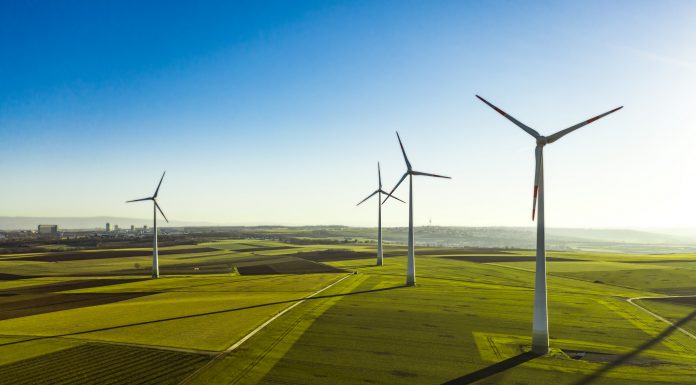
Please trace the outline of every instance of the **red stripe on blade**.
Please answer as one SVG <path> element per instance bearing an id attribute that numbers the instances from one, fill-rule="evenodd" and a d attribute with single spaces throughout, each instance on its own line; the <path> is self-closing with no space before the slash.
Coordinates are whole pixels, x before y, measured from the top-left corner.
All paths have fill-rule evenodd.
<path id="1" fill-rule="evenodd" d="M 534 187 L 533 200 L 533 207 L 532 220 L 534 221 L 535 218 L 536 206 L 538 191 L 538 185 L 535 185 Z"/>

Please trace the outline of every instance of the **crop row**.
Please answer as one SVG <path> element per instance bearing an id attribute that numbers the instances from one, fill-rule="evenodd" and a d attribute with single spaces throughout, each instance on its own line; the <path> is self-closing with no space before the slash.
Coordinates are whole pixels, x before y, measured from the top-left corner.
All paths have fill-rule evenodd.
<path id="1" fill-rule="evenodd" d="M 87 344 L 6 365 L 0 367 L 0 383 L 14 384 L 23 383 L 41 384 L 45 383 L 58 384 L 64 383 L 75 384 L 85 383 L 120 384 L 175 383 L 207 361 L 208 357 L 195 354 L 117 345 Z"/>

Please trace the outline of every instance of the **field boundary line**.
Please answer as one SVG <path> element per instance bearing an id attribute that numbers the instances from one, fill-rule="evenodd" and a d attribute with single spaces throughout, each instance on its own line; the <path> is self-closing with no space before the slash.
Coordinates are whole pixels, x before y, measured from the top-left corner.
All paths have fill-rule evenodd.
<path id="1" fill-rule="evenodd" d="M 306 300 L 311 298 L 330 288 L 335 285 L 349 277 L 353 275 L 352 273 L 337 280 L 325 287 L 307 296 L 284 309 L 268 320 L 253 330 L 237 342 L 222 352 L 224 353 L 228 353 L 234 350 L 240 346 L 254 335 L 264 328 L 269 324 L 287 312 L 298 306 Z"/>
<path id="2" fill-rule="evenodd" d="M 681 327 L 674 324 L 674 323 L 663 317 L 634 302 L 634 300 L 651 299 L 674 298 L 691 297 L 689 296 L 668 296 L 666 297 L 637 297 L 626 299 L 627 302 L 648 314 L 661 321 L 677 329 L 687 336 L 695 340 L 696 340 L 696 335 Z"/>
<path id="3" fill-rule="evenodd" d="M 159 345 L 144 344 L 127 342 L 104 340 L 86 338 L 62 336 L 48 337 L 51 339 L 61 340 L 73 342 L 77 342 L 87 344 L 113 345 L 126 346 L 138 348 L 154 349 L 157 350 L 178 352 L 212 356 L 219 353 L 219 351 L 200 349 Z M 11 338 L 27 338 L 27 341 L 44 336 L 38 335 L 18 335 L 0 334 L 0 337 Z"/>
<path id="4" fill-rule="evenodd" d="M 236 349 L 252 337 L 271 323 L 283 315 L 306 301 L 330 288 L 355 274 L 350 273 L 315 292 L 305 297 L 282 310 L 272 317 L 254 329 L 231 346 L 221 352 L 200 368 L 182 380 L 179 384 L 184 384 L 228 354 Z"/>
<path id="5" fill-rule="evenodd" d="M 547 276 L 552 276 L 558 278 L 573 280 L 588 283 L 597 284 L 620 288 L 636 292 L 653 293 L 655 292 L 648 291 L 621 285 L 602 282 L 598 283 L 590 279 L 586 279 L 578 277 L 572 277 L 557 273 L 553 273 L 547 272 Z M 533 273 L 535 272 L 535 270 L 518 267 L 510 266 L 494 263 L 486 263 L 486 264 L 495 266 L 505 268 Z M 588 295 L 605 295 L 603 294 L 594 294 L 588 293 Z M 623 295 L 621 298 L 625 298 Z"/>
<path id="6" fill-rule="evenodd" d="M 320 301 L 316 301 L 307 305 L 297 317 L 287 328 L 284 327 L 280 334 L 272 339 L 270 343 L 258 354 L 242 369 L 236 372 L 234 377 L 230 378 L 227 384 L 230 385 L 242 383 L 254 383 L 253 378 L 261 379 L 265 377 L 305 333 L 318 318 L 336 304 L 340 300 L 345 297 L 340 295 L 328 295 Z M 341 288 L 343 293 L 351 293 L 360 285 L 367 280 L 367 276 L 363 275 L 352 280 Z M 274 352 L 282 353 L 274 357 Z M 296 315 L 286 315 L 291 318 Z M 256 374 L 251 374 L 256 371 Z"/>

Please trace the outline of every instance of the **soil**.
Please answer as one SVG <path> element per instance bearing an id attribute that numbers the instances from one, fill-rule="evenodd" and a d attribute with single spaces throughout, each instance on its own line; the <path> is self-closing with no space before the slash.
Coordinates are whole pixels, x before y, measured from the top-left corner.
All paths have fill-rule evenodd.
<path id="1" fill-rule="evenodd" d="M 148 250 L 105 250 L 103 251 L 79 252 L 72 251 L 66 252 L 57 252 L 42 254 L 41 255 L 12 258 L 13 261 L 31 261 L 54 262 L 102 259 L 132 257 L 142 257 L 151 256 L 152 252 Z M 158 255 L 170 255 L 221 251 L 219 249 L 211 248 L 190 248 L 186 249 L 159 250 Z"/>

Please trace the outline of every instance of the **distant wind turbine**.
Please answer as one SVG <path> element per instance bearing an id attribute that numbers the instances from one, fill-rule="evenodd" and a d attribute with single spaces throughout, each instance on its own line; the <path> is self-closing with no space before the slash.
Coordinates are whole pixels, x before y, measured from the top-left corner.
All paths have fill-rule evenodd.
<path id="1" fill-rule="evenodd" d="M 398 132 L 396 132 L 399 143 L 407 168 L 407 170 L 392 190 L 387 196 L 383 202 L 383 203 L 387 201 L 391 195 L 399 186 L 408 175 L 409 179 L 409 222 L 408 245 L 407 274 L 406 285 L 411 286 L 415 285 L 416 280 L 415 275 L 414 234 L 413 219 L 413 176 L 425 176 L 451 179 L 450 177 L 416 171 L 413 170 L 406 154 Z"/>
<path id="2" fill-rule="evenodd" d="M 157 211 L 159 210 L 164 219 L 168 222 L 168 220 L 163 212 L 159 206 L 156 199 L 162 182 L 165 175 L 166 171 L 164 171 L 162 176 L 157 187 L 155 192 L 153 196 L 145 198 L 132 200 L 125 202 L 128 203 L 142 201 L 152 201 L 153 203 L 153 251 L 152 274 L 152 278 L 159 278 L 158 250 L 158 244 L 157 239 L 158 235 L 157 230 Z"/>
<path id="3" fill-rule="evenodd" d="M 546 279 L 545 235 L 544 212 L 544 189 L 543 166 L 543 149 L 545 145 L 552 143 L 569 133 L 575 130 L 623 108 L 623 106 L 616 108 L 546 137 L 541 135 L 536 131 L 520 122 L 483 98 L 477 95 L 475 96 L 536 139 L 535 159 L 536 158 L 533 201 L 532 221 L 538 206 L 536 253 L 535 289 L 534 300 L 534 311 L 532 337 L 532 351 L 541 354 L 548 354 L 549 346 L 548 315 Z"/>
<path id="4" fill-rule="evenodd" d="M 382 212 L 381 207 L 383 203 L 381 197 L 382 194 L 386 194 L 389 195 L 389 193 L 385 192 L 382 188 L 381 174 L 379 162 L 378 163 L 378 189 L 376 190 L 356 205 L 358 206 L 376 194 L 377 194 L 378 198 L 378 216 L 377 255 L 377 259 L 376 266 L 383 266 L 383 257 L 382 234 Z M 405 203 L 405 202 L 398 198 L 392 195 L 393 198 Z"/>

